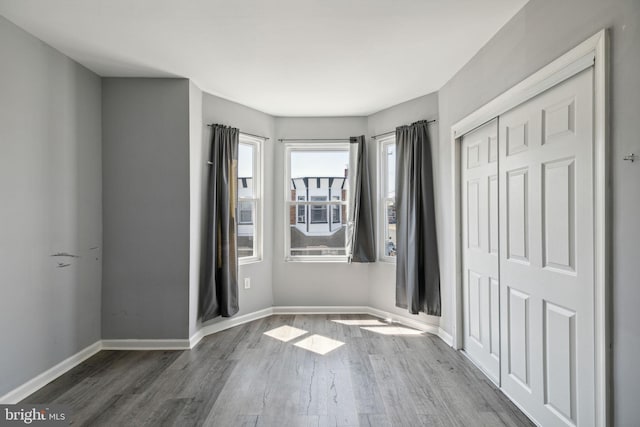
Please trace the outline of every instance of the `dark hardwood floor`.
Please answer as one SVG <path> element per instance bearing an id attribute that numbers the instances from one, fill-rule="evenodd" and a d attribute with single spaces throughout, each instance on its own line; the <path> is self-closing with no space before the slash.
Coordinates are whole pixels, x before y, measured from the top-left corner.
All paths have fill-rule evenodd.
<path id="1" fill-rule="evenodd" d="M 71 406 L 73 425 L 100 426 L 359 426 L 527 426 L 534 425 L 471 363 L 436 337 L 397 325 L 377 325 L 376 318 L 360 315 L 279 315 L 259 320 L 206 337 L 191 351 L 102 351 L 24 400 L 28 403 L 64 404 Z M 320 355 L 336 344 L 336 349 Z"/>

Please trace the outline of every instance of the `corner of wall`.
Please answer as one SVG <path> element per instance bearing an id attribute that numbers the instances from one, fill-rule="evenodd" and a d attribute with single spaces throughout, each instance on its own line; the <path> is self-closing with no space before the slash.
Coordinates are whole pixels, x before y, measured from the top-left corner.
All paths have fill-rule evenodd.
<path id="1" fill-rule="evenodd" d="M 204 204 L 205 154 L 203 112 L 203 92 L 190 80 L 189 85 L 189 141 L 190 213 L 190 238 L 189 261 L 189 338 L 198 330 L 198 297 L 201 274 L 201 262 L 204 243 L 202 238 L 204 227 Z"/>

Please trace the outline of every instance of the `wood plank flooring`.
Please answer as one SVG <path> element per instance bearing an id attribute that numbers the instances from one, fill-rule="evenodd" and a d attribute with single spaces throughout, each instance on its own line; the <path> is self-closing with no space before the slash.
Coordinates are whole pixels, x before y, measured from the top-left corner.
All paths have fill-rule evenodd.
<path id="1" fill-rule="evenodd" d="M 66 404 L 70 406 L 74 426 L 375 426 L 529 426 L 533 425 L 486 377 L 461 354 L 451 349 L 437 337 L 396 325 L 375 325 L 377 319 L 364 315 L 278 315 L 259 320 L 206 337 L 191 351 L 102 351 L 27 398 L 24 403 Z M 285 342 L 264 334 L 282 326 L 289 326 L 304 330 L 304 334 Z M 307 342 L 322 343 L 324 337 L 337 341 L 340 346 L 323 355 L 299 346 Z"/>

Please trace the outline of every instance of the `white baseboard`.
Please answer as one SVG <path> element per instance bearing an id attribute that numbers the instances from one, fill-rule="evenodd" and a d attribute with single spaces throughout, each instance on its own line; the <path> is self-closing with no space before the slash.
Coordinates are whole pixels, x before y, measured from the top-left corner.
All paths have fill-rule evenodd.
<path id="1" fill-rule="evenodd" d="M 430 324 L 421 321 L 368 306 L 275 306 L 273 309 L 273 314 L 368 314 L 385 320 L 389 320 L 423 331 L 430 333 L 439 337 L 449 346 L 453 346 L 453 337 L 437 324 Z"/>
<path id="2" fill-rule="evenodd" d="M 189 348 L 194 348 L 202 338 L 208 335 L 256 320 L 270 316 L 274 313 L 273 307 L 269 307 L 261 310 L 236 317 L 230 318 L 225 318 L 222 320 L 204 326 L 194 333 L 188 341 L 189 345 Z"/>
<path id="3" fill-rule="evenodd" d="M 452 335 L 450 334 L 446 331 L 441 328 L 438 328 L 438 333 L 437 335 L 447 344 L 451 347 L 453 347 L 453 343 L 454 343 Z"/>
<path id="4" fill-rule="evenodd" d="M 382 310 L 371 307 L 367 307 L 369 310 L 368 314 L 372 315 L 379 318 L 402 324 L 406 326 L 410 327 L 439 336 L 439 325 L 435 324 L 430 324 L 423 322 L 404 316 L 392 313 Z"/>
<path id="5" fill-rule="evenodd" d="M 190 349 L 189 339 L 110 339 L 108 340 L 102 340 L 102 349 L 105 350 L 183 350 Z"/>
<path id="6" fill-rule="evenodd" d="M 366 306 L 273 306 L 273 314 L 370 314 L 371 308 Z"/>
<path id="7" fill-rule="evenodd" d="M 6 394 L 0 397 L 0 404 L 14 404 L 19 402 L 68 371 L 97 353 L 103 348 L 100 340 L 87 347 L 64 360 L 42 373 Z"/>
<path id="8" fill-rule="evenodd" d="M 452 341 L 451 336 L 442 331 L 445 335 L 440 334 L 441 329 L 436 324 L 429 324 L 374 308 L 367 306 L 275 306 L 234 318 L 226 319 L 203 327 L 193 334 L 190 340 L 190 347 L 194 348 L 202 338 L 208 335 L 246 323 L 273 315 L 319 314 L 368 314 L 382 319 L 391 320 L 398 323 L 436 335 L 443 339 L 449 346 Z"/>
<path id="9" fill-rule="evenodd" d="M 102 349 L 107 350 L 184 350 L 193 348 L 206 336 L 259 319 L 280 314 L 288 315 L 303 314 L 368 314 L 383 319 L 398 323 L 439 336 L 450 346 L 453 338 L 436 324 L 428 324 L 420 321 L 367 306 L 274 306 L 240 316 L 220 320 L 202 327 L 188 339 L 149 340 L 145 339 L 139 340 L 132 339 L 118 340 L 102 340 Z"/>

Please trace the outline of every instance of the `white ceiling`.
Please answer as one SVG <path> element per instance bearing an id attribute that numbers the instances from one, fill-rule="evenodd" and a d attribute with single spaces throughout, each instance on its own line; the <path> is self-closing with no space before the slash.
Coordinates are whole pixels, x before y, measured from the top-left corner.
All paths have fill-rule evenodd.
<path id="1" fill-rule="evenodd" d="M 277 116 L 331 116 L 366 115 L 439 89 L 525 4 L 525 0 L 167 0 L 0 0 L 0 14 L 102 76 L 177 76 L 189 78 L 205 91 Z"/>

